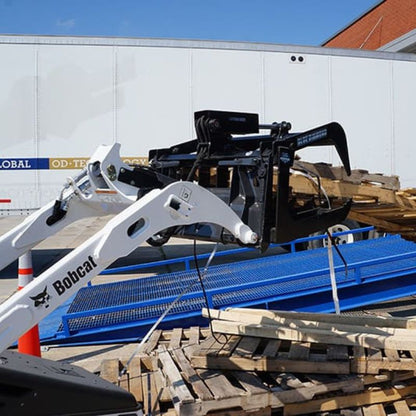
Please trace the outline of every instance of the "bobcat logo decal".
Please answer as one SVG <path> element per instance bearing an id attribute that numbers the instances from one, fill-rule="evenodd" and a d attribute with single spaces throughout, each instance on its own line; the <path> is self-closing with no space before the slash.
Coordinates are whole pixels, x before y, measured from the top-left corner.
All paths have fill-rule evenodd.
<path id="1" fill-rule="evenodd" d="M 45 288 L 42 292 L 37 295 L 33 297 L 29 297 L 34 301 L 34 306 L 37 307 L 42 305 L 46 308 L 50 307 L 48 301 L 49 303 L 50 296 L 47 292 L 47 286 L 45 286 Z"/>

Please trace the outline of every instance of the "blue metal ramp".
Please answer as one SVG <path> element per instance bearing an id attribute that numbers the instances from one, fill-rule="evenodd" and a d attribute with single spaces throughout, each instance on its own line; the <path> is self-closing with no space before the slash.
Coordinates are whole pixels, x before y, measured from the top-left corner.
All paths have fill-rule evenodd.
<path id="1" fill-rule="evenodd" d="M 167 329 L 177 326 L 206 325 L 206 321 L 201 316 L 201 309 L 206 306 L 195 269 L 114 283 L 90 286 L 80 290 L 73 300 L 55 333 L 42 337 L 43 344 L 124 342 L 136 340 L 144 336 L 173 300 L 190 285 L 195 282 L 190 292 L 186 293 L 161 323 L 160 328 Z M 322 312 L 334 312 L 328 264 L 327 249 L 323 248 L 250 260 L 210 267 L 204 281 L 210 308 L 247 307 Z M 345 310 L 410 295 L 416 294 L 416 245 L 397 236 L 361 241 L 340 247 L 348 265 L 347 274 L 341 260 L 334 251 L 335 270 L 341 310 Z"/>

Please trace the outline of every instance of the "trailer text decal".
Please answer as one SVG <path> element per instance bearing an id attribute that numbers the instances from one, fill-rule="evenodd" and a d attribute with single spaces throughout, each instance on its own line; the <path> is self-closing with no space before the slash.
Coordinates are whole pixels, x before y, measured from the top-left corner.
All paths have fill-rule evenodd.
<path id="1" fill-rule="evenodd" d="M 77 158 L 0 158 L 0 170 L 49 170 L 72 169 L 78 170 L 84 168 L 90 158 L 79 157 Z M 122 157 L 123 162 L 127 164 L 135 164 L 146 165 L 148 161 L 146 157 Z"/>
<path id="2" fill-rule="evenodd" d="M 62 279 L 58 279 L 52 284 L 55 290 L 59 296 L 63 294 L 67 289 L 69 289 L 82 278 L 86 276 L 86 274 L 93 270 L 98 265 L 94 261 L 93 256 L 88 256 L 88 259 L 84 261 L 81 265 L 77 267 L 73 270 L 68 271 L 66 276 Z"/>
<path id="3" fill-rule="evenodd" d="M 24 170 L 45 169 L 49 169 L 49 158 L 10 158 L 8 159 L 0 159 L 0 170 Z"/>

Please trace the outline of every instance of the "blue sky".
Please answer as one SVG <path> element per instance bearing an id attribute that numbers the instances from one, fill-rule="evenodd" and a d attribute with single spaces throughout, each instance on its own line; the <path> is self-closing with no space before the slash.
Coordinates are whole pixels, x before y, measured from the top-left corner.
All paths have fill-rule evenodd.
<path id="1" fill-rule="evenodd" d="M 319 45 L 353 20 L 378 2 L 373 0 L 208 0 L 0 0 L 0 34 L 25 34 L 93 36 L 141 37 L 243 41 L 305 45 Z"/>

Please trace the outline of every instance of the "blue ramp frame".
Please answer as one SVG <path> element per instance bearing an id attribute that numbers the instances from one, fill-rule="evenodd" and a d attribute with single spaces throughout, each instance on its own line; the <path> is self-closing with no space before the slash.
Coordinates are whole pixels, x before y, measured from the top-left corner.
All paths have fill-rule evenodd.
<path id="1" fill-rule="evenodd" d="M 74 344 L 124 342 L 135 341 L 143 337 L 169 305 L 186 288 L 194 283 L 190 291 L 186 293 L 161 323 L 160 328 L 187 327 L 193 325 L 206 325 L 207 321 L 201 317 L 201 309 L 206 306 L 195 269 L 120 282 L 89 286 L 80 290 L 64 315 L 57 331 L 41 339 L 44 344 Z M 204 281 L 210 308 L 244 307 L 321 312 L 334 312 L 326 248 L 321 248 L 210 267 Z M 397 235 L 362 241 L 340 247 L 348 265 L 347 272 L 341 260 L 334 252 L 335 271 L 341 310 L 346 310 L 414 294 L 416 293 L 416 244 L 402 239 Z"/>

